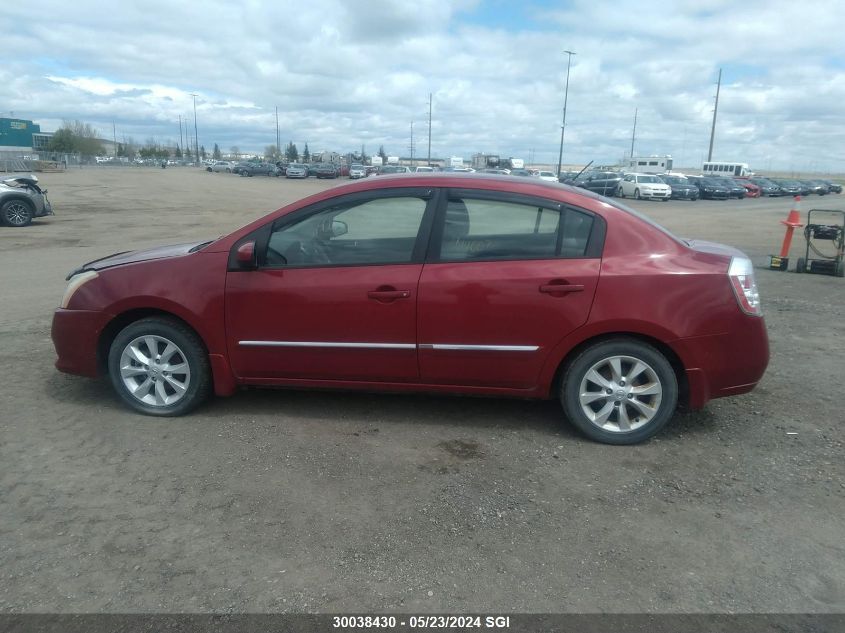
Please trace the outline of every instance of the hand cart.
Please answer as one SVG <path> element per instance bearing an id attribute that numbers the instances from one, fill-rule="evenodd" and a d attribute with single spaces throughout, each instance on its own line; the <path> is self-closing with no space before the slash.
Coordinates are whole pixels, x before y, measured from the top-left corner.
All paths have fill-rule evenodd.
<path id="1" fill-rule="evenodd" d="M 812 209 L 808 212 L 806 225 L 804 229 L 804 236 L 806 244 L 805 256 L 797 259 L 796 272 L 805 273 L 823 274 L 841 277 L 845 276 L 845 216 L 845 211 L 837 210 Z M 826 254 L 818 244 L 820 242 L 828 242 L 834 253 Z M 819 218 L 827 220 L 822 224 Z"/>

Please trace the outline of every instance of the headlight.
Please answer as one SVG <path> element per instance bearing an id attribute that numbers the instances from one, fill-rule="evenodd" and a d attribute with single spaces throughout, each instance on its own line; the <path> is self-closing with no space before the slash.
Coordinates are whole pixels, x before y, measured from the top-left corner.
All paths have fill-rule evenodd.
<path id="1" fill-rule="evenodd" d="M 65 310 L 70 302 L 75 292 L 83 285 L 87 282 L 98 277 L 98 273 L 95 271 L 85 271 L 72 277 L 63 296 L 60 307 Z"/>

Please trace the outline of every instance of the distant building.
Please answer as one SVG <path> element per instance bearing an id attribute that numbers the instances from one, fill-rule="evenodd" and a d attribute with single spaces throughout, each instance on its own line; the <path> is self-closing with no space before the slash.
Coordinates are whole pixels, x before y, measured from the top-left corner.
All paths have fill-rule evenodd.
<path id="1" fill-rule="evenodd" d="M 40 125 L 30 120 L 11 118 L 0 118 L 0 157 L 9 158 L 15 158 L 28 156 L 45 150 L 53 134 L 41 132 Z"/>

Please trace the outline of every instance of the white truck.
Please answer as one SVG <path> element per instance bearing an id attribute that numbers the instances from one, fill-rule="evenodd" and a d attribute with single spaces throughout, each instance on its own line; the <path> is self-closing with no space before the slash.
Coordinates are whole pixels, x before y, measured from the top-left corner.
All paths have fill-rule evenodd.
<path id="1" fill-rule="evenodd" d="M 464 167 L 464 162 L 462 157 L 453 156 L 445 160 L 445 167 L 450 168 L 459 168 Z"/>
<path id="2" fill-rule="evenodd" d="M 382 166 L 383 164 L 383 160 L 381 156 L 372 156 L 370 160 L 370 164 L 373 166 Z"/>

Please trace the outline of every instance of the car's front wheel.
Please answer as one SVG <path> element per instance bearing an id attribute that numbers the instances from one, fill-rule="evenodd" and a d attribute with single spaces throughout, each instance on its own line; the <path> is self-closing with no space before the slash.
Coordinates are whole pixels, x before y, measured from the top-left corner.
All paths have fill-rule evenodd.
<path id="1" fill-rule="evenodd" d="M 34 215 L 33 210 L 30 204 L 24 200 L 14 199 L 7 202 L 0 207 L 0 219 L 3 224 L 14 227 L 23 227 L 30 224 Z"/>
<path id="2" fill-rule="evenodd" d="M 177 320 L 161 317 L 150 317 L 135 322 L 127 326 L 117 335 L 111 345 L 108 360 L 109 377 L 114 388 L 122 400 L 132 408 L 144 414 L 162 416 L 175 416 L 187 413 L 203 402 L 211 392 L 211 375 L 207 353 L 199 337 L 188 327 Z"/>
<path id="3" fill-rule="evenodd" d="M 641 198 L 640 192 L 639 189 L 635 189 L 634 195 L 635 199 L 640 200 Z"/>
<path id="4" fill-rule="evenodd" d="M 674 370 L 664 355 L 651 345 L 630 338 L 619 338 L 598 343 L 582 351 L 569 365 L 563 377 L 560 396 L 565 415 L 573 425 L 590 438 L 603 443 L 623 445 L 639 443 L 653 436 L 669 421 L 677 406 L 678 386 Z"/>

